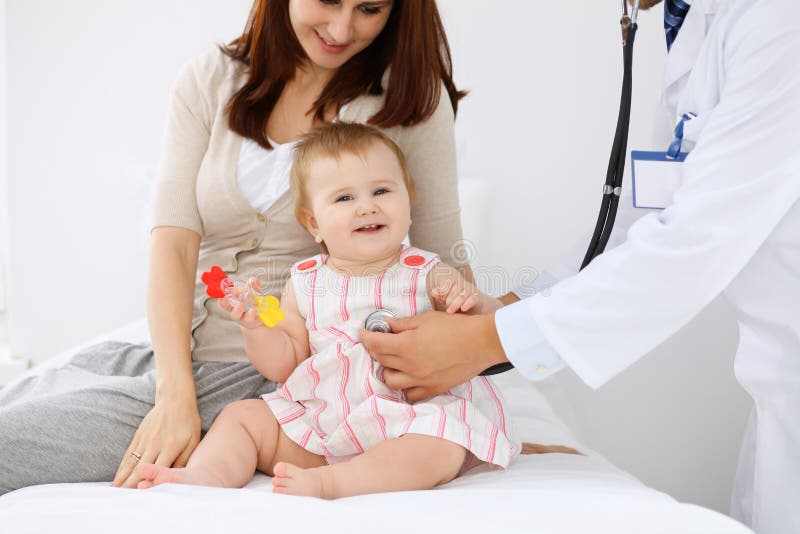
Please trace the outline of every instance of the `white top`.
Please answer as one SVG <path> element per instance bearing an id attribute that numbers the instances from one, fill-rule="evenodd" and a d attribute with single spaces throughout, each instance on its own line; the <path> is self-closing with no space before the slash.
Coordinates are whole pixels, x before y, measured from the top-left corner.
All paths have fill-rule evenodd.
<path id="1" fill-rule="evenodd" d="M 295 142 L 279 144 L 269 138 L 273 150 L 267 150 L 251 139 L 243 139 L 240 151 L 236 174 L 236 180 L 240 192 L 250 205 L 263 214 L 289 189 L 289 179 Z"/>

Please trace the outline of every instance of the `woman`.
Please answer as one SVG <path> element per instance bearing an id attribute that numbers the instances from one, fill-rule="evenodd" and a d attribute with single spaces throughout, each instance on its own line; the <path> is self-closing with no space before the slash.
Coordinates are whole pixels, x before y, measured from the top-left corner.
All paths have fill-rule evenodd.
<path id="1" fill-rule="evenodd" d="M 275 388 L 246 362 L 240 331 L 198 286 L 200 273 L 216 264 L 241 279 L 262 268 L 269 292 L 278 294 L 294 261 L 317 253 L 316 244 L 295 221 L 288 186 L 287 158 L 294 140 L 317 125 L 337 119 L 374 124 L 403 148 L 422 200 L 413 209 L 412 244 L 438 253 L 445 262 L 460 265 L 449 249 L 461 238 L 456 183 L 453 123 L 458 100 L 463 96 L 453 85 L 448 45 L 434 0 L 255 0 L 244 33 L 229 45 L 194 58 L 180 73 L 173 90 L 156 193 L 154 225 L 151 236 L 148 317 L 153 347 L 113 342 L 95 346 L 76 356 L 67 366 L 22 381 L 0 393 L 0 493 L 33 484 L 114 479 L 115 486 L 135 487 L 139 480 L 135 467 L 139 461 L 182 467 L 219 411 L 232 400 L 256 397 Z"/>

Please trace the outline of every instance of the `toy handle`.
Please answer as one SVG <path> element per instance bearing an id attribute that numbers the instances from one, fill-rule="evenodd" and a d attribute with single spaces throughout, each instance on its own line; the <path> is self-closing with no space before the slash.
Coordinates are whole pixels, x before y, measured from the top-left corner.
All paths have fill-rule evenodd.
<path id="1" fill-rule="evenodd" d="M 268 281 L 266 269 L 257 269 L 246 282 L 231 280 L 219 266 L 213 266 L 210 271 L 204 272 L 200 279 L 207 285 L 207 294 L 213 298 L 221 298 L 233 308 L 242 302 L 247 310 L 256 309 L 259 317 L 265 326 L 272 328 L 285 317 L 279 306 L 279 300 L 275 297 L 267 294 Z"/>

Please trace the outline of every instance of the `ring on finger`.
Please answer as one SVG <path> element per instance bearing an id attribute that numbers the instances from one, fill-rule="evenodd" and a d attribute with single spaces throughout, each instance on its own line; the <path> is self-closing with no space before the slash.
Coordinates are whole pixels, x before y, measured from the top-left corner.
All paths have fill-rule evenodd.
<path id="1" fill-rule="evenodd" d="M 137 462 L 141 460 L 142 456 L 142 455 L 132 450 L 131 452 L 130 450 L 130 455 L 135 458 Z"/>

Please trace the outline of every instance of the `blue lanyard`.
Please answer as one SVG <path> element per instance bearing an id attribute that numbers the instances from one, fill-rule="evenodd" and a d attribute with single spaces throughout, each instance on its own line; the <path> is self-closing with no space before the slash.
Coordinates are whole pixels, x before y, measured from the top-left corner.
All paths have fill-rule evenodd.
<path id="1" fill-rule="evenodd" d="M 667 155 L 670 159 L 677 159 L 681 149 L 684 136 L 684 123 L 697 117 L 697 115 L 693 113 L 684 113 L 674 132 L 674 139 L 668 148 Z"/>

